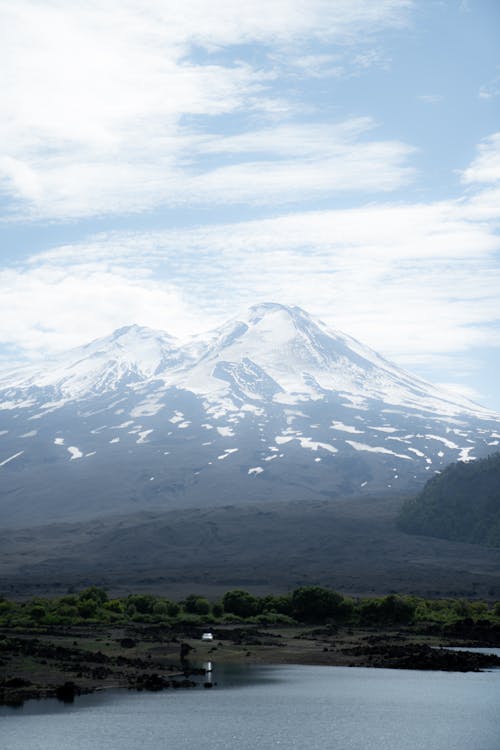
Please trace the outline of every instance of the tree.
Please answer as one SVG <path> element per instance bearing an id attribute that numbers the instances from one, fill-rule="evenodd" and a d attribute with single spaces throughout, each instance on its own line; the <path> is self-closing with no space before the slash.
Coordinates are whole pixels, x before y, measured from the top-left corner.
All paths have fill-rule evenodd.
<path id="1" fill-rule="evenodd" d="M 79 595 L 79 600 L 91 600 L 95 601 L 97 605 L 101 605 L 105 603 L 108 599 L 107 592 L 103 589 L 99 587 L 95 586 L 91 586 L 82 591 Z"/>
<path id="2" fill-rule="evenodd" d="M 366 624 L 401 624 L 409 622 L 414 618 L 417 607 L 417 600 L 403 598 L 392 594 L 382 598 L 377 598 L 364 600 L 361 604 L 359 609 L 361 621 Z"/>
<path id="3" fill-rule="evenodd" d="M 98 605 L 95 599 L 91 598 L 80 600 L 77 606 L 78 612 L 81 617 L 85 619 L 91 618 L 95 616 L 97 612 Z"/>
<path id="4" fill-rule="evenodd" d="M 243 618 L 251 617 L 257 614 L 259 609 L 258 599 L 250 594 L 250 593 L 243 590 L 232 590 L 225 593 L 222 600 L 222 604 L 225 612 L 233 614 Z"/>
<path id="5" fill-rule="evenodd" d="M 292 599 L 290 595 L 274 596 L 276 595 L 268 595 L 261 599 L 261 609 L 263 613 L 269 612 L 273 612 L 290 616 L 293 610 Z"/>
<path id="6" fill-rule="evenodd" d="M 212 609 L 212 613 L 214 617 L 219 618 L 223 616 L 224 610 L 222 604 L 219 602 L 217 602 L 213 604 Z"/>
<path id="7" fill-rule="evenodd" d="M 334 591 L 317 586 L 305 586 L 293 591 L 292 596 L 292 609 L 293 615 L 296 619 L 307 622 L 321 622 L 327 619 L 332 618 L 339 614 L 341 605 L 343 601 L 343 596 Z"/>
<path id="8" fill-rule="evenodd" d="M 184 608 L 187 613 L 193 614 L 204 615 L 210 613 L 210 605 L 207 599 L 198 595 L 194 594 L 190 594 L 184 602 Z"/>
<path id="9" fill-rule="evenodd" d="M 137 594 L 135 595 L 129 595 L 127 598 L 126 610 L 128 614 L 132 614 L 136 613 L 143 614 L 151 614 L 158 599 L 155 596 L 147 594 Z"/>

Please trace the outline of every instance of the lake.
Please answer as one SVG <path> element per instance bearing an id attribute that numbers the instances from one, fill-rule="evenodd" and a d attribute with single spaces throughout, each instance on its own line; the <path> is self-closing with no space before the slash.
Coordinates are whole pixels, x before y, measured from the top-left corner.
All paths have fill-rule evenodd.
<path id="1" fill-rule="evenodd" d="M 0 708 L 0 747 L 4 750 L 183 750 L 195 748 L 210 750 L 301 749 L 324 750 L 497 750 L 500 746 L 500 671 L 467 674 L 358 668 L 294 666 L 228 667 L 214 671 L 215 689 L 171 690 L 159 693 L 140 693 L 116 690 L 81 697 L 71 705 L 63 705 L 55 700 L 31 701 L 18 709 Z"/>

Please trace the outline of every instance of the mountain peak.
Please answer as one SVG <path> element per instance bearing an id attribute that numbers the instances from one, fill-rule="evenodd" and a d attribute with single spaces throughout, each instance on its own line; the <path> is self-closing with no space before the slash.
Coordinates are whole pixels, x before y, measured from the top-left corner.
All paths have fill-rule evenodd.
<path id="1" fill-rule="evenodd" d="M 173 343 L 177 340 L 165 331 L 135 324 L 131 324 L 119 328 L 113 331 L 110 335 L 94 341 L 86 346 L 93 346 L 97 341 L 102 342 L 126 342 L 133 339 L 142 340 L 154 339 Z"/>
<path id="2" fill-rule="evenodd" d="M 292 315 L 296 311 L 304 312 L 298 307 L 275 302 L 261 302 L 253 305 L 248 308 L 248 313 L 251 315 L 262 317 L 270 313 L 277 312 L 283 312 Z"/>
<path id="3" fill-rule="evenodd" d="M 266 318 L 279 317 L 293 321 L 296 325 L 300 321 L 308 321 L 313 322 L 317 325 L 319 321 L 315 321 L 307 312 L 298 306 L 285 304 L 274 302 L 263 302 L 250 306 L 242 317 L 246 318 L 251 324 L 255 324 Z"/>

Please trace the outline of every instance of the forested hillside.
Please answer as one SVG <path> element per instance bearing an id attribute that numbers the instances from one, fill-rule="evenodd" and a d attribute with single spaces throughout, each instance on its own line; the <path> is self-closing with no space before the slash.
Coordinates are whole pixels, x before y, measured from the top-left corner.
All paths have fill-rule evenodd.
<path id="1" fill-rule="evenodd" d="M 427 483 L 421 493 L 403 506 L 398 521 L 399 528 L 408 533 L 428 535 L 453 540 L 477 543 L 500 547 L 500 452 L 486 458 L 468 463 L 453 463 Z"/>

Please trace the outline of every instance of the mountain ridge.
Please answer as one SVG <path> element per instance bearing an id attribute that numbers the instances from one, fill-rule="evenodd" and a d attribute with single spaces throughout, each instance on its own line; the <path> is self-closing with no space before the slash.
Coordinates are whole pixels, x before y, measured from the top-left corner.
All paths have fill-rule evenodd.
<path id="1" fill-rule="evenodd" d="M 208 332 L 180 340 L 164 331 L 134 324 L 117 329 L 107 336 L 99 338 L 50 359 L 48 366 L 29 365 L 9 371 L 0 371 L 0 393 L 25 387 L 56 385 L 60 365 L 69 356 L 77 359 L 65 365 L 67 369 L 77 371 L 78 364 L 83 371 L 86 360 L 97 361 L 100 355 L 113 359 L 108 352 L 114 349 L 117 363 L 129 366 L 129 372 L 140 380 L 153 378 L 164 379 L 166 383 L 177 386 L 179 370 L 200 367 L 204 362 L 222 359 L 220 354 L 235 347 L 242 349 L 241 340 L 251 334 L 249 324 L 240 318 L 246 317 L 254 328 L 273 314 L 279 314 L 284 318 L 294 323 L 302 342 L 302 352 L 296 352 L 301 344 L 294 340 L 295 358 L 300 360 L 304 353 L 309 356 L 309 370 L 324 370 L 340 362 L 342 367 L 348 359 L 368 372 L 376 368 L 409 384 L 413 391 L 432 391 L 431 397 L 445 401 L 461 410 L 493 415 L 490 411 L 462 397 L 444 390 L 409 374 L 355 339 L 327 326 L 319 320 L 315 320 L 299 307 L 282 305 L 278 303 L 260 303 L 249 308 L 247 316 L 239 316 Z M 335 358 L 322 341 L 318 341 L 318 334 L 330 340 L 335 339 Z M 281 371 L 282 375 L 291 369 L 289 356 L 279 368 L 271 361 L 271 369 Z M 275 327 L 271 332 L 272 343 L 264 342 L 268 349 L 280 354 L 280 348 L 276 346 Z M 305 338 L 315 338 L 313 347 L 303 343 Z M 133 353 L 131 357 L 119 357 L 117 351 Z M 236 359 L 252 359 L 238 351 Z M 12 380 L 24 374 L 28 375 L 20 383 Z M 335 384 L 335 390 L 343 390 L 337 386 L 346 385 L 342 382 Z M 366 391 L 366 382 L 357 389 Z M 301 320 L 302 326 L 296 326 L 296 318 Z M 252 352 L 252 341 L 248 349 Z"/>
<path id="2" fill-rule="evenodd" d="M 181 342 L 166 333 L 132 325 L 60 356 L 44 367 L 0 374 L 0 509 L 8 522 L 42 521 L 148 508 L 192 507 L 271 500 L 308 500 L 364 494 L 418 491 L 430 476 L 455 460 L 470 460 L 490 454 L 500 441 L 500 417 L 413 377 L 356 340 L 323 324 L 299 308 L 270 303 L 257 305 L 213 330 Z"/>

